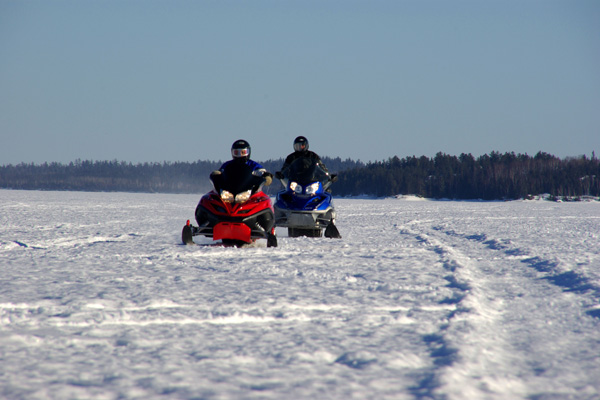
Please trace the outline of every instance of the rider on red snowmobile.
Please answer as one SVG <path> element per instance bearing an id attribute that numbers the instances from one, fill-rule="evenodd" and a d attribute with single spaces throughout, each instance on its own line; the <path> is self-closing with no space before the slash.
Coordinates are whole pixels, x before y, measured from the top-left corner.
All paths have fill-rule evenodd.
<path id="1" fill-rule="evenodd" d="M 277 247 L 277 241 L 275 234 L 273 208 L 270 198 L 261 190 L 263 185 L 269 185 L 272 181 L 272 175 L 258 163 L 250 159 L 251 148 L 248 142 L 244 140 L 237 140 L 231 147 L 232 160 L 225 162 L 220 169 L 212 172 L 210 177 L 215 189 L 202 197 L 196 208 L 195 215 L 198 226 L 191 226 L 188 221 L 182 232 L 182 241 L 187 244 L 193 244 L 193 236 L 204 235 L 217 240 L 222 239 L 224 243 L 251 243 L 258 239 L 267 239 L 267 247 Z"/>
<path id="2" fill-rule="evenodd" d="M 250 144 L 245 140 L 236 140 L 233 144 L 231 148 L 232 160 L 226 162 L 219 168 L 221 169 L 211 172 L 210 178 L 217 187 L 219 180 L 225 168 L 233 163 L 242 163 L 250 166 L 253 170 L 253 174 L 257 176 L 261 176 L 265 178 L 264 186 L 269 186 L 272 182 L 272 174 L 266 171 L 266 169 L 260 164 L 250 159 L 251 151 Z"/>

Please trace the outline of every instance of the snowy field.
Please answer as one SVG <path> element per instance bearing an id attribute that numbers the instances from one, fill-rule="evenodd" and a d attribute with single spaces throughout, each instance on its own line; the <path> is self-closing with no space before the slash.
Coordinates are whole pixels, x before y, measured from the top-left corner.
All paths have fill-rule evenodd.
<path id="1" fill-rule="evenodd" d="M 600 202 L 554 203 L 543 201 L 477 202 L 335 199 L 342 239 L 288 238 L 285 230 L 278 229 L 279 248 L 266 248 L 264 241 L 243 249 L 212 246 L 206 238 L 197 238 L 198 246 L 180 245 L 181 227 L 193 214 L 199 195 L 9 191 L 0 189 L 0 398 L 5 399 L 463 399 L 520 399 L 539 400 L 600 399 Z"/>

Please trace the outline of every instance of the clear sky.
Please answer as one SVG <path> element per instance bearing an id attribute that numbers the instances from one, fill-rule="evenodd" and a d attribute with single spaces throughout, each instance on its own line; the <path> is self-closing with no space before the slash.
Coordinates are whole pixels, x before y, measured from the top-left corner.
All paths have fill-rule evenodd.
<path id="1" fill-rule="evenodd" d="M 312 150 L 324 156 L 376 161 L 394 157 L 471 153 L 476 157 L 493 151 L 531 154 L 544 151 L 561 157 L 600 154 L 600 0 L 254 0 L 250 1 L 110 0 L 0 0 L 0 165 L 28 162 L 67 162 L 76 160 L 169 161 L 226 160 L 233 141 L 242 137 L 251 143 L 256 161 L 285 157 L 292 149 L 292 140 L 298 135 L 308 136 Z"/>

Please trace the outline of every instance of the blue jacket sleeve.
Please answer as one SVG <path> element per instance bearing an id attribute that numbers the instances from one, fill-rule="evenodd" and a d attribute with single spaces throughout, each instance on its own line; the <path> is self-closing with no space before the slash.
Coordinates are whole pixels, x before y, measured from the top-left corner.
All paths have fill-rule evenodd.
<path id="1" fill-rule="evenodd" d="M 248 160 L 247 163 L 247 165 L 251 166 L 253 169 L 254 170 L 261 169 L 265 169 L 262 165 L 252 160 Z"/>

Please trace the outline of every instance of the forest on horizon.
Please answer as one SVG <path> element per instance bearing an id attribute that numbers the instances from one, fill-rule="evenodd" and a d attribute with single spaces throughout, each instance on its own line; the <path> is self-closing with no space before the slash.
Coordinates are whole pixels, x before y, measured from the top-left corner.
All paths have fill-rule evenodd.
<path id="1" fill-rule="evenodd" d="M 402 195 L 414 195 L 432 199 L 489 200 L 511 200 L 546 194 L 558 199 L 578 199 L 584 197 L 600 198 L 600 163 L 596 155 L 561 158 L 540 151 L 535 155 L 493 152 L 477 157 L 463 153 L 459 157 L 438 152 L 435 157 L 415 156 L 400 158 L 396 156 L 384 161 L 365 163 L 348 159 L 322 157 L 331 173 L 338 173 L 338 181 L 331 187 L 335 196 L 364 196 L 383 197 Z M 122 161 L 87 161 L 77 160 L 67 164 L 59 163 L 25 164 L 0 166 L 0 189 L 96 191 L 112 191 L 162 193 L 192 193 L 203 194 L 212 188 L 209 179 L 210 172 L 220 167 L 221 161 L 134 163 Z M 269 172 L 278 171 L 283 163 L 283 159 L 259 161 Z M 264 190 L 271 195 L 282 189 L 280 183 L 276 181 Z"/>

